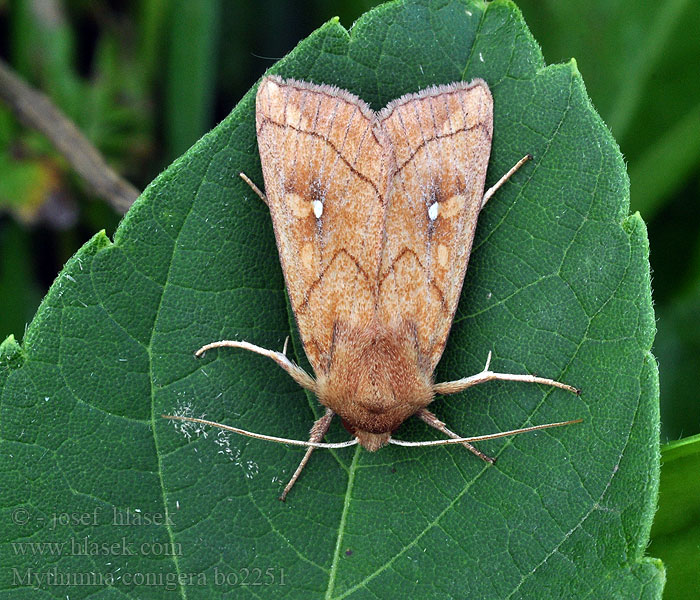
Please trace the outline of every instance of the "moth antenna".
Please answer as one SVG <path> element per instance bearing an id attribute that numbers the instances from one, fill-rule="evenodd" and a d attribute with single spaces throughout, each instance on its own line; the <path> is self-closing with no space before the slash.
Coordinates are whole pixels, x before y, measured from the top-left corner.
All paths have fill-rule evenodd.
<path id="1" fill-rule="evenodd" d="M 256 433 L 231 426 L 200 418 L 172 415 L 161 415 L 164 419 L 192 422 L 210 426 L 242 435 L 258 439 L 284 444 L 306 447 L 310 449 L 322 448 L 325 449 L 338 449 L 353 446 L 358 443 L 357 439 L 348 440 L 344 442 L 332 443 L 325 443 L 284 438 Z"/>
<path id="2" fill-rule="evenodd" d="M 493 380 L 512 381 L 543 384 L 563 389 L 580 396 L 580 390 L 572 386 L 552 379 L 540 377 L 528 374 L 511 374 L 494 372 L 490 370 L 491 352 L 489 352 L 485 367 L 481 372 L 471 376 L 457 380 L 439 383 L 433 385 L 433 393 L 447 395 L 457 393 L 465 390 L 470 387 Z"/>
<path id="3" fill-rule="evenodd" d="M 287 351 L 287 349 L 289 340 L 289 336 L 286 336 L 285 341 L 283 346 L 282 355 L 283 353 L 286 357 Z"/>
<path id="4" fill-rule="evenodd" d="M 485 206 L 488 201 L 503 184 L 523 165 L 528 161 L 532 159 L 532 155 L 529 153 L 522 158 L 507 172 L 499 179 L 500 180 L 485 192 L 482 198 L 481 209 Z"/>
<path id="5" fill-rule="evenodd" d="M 568 421 L 545 424 L 491 434 L 464 438 L 460 438 L 414 442 L 399 440 L 393 438 L 389 440 L 390 444 L 407 447 L 418 447 L 437 446 L 453 444 L 459 444 L 475 442 L 505 437 L 518 434 L 579 423 L 584 419 L 576 419 Z"/>
<path id="6" fill-rule="evenodd" d="M 260 198 L 269 208 L 269 206 L 267 199 L 265 195 L 252 181 L 249 177 L 242 172 L 238 174 Z"/>
<path id="7" fill-rule="evenodd" d="M 288 359 L 284 353 L 265 349 L 245 341 L 223 340 L 204 345 L 195 352 L 195 357 L 201 357 L 207 350 L 224 347 L 239 348 L 251 351 L 262 355 L 272 359 L 282 368 L 302 387 L 316 393 L 316 381 L 300 367 Z"/>

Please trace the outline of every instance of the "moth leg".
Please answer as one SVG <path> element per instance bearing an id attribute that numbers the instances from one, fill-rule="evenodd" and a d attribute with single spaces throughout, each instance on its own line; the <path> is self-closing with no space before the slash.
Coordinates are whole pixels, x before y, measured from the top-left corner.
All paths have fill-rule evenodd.
<path id="1" fill-rule="evenodd" d="M 528 161 L 533 158 L 531 154 L 527 154 L 522 158 L 506 173 L 499 179 L 500 180 L 485 192 L 482 198 L 481 205 L 482 210 L 488 201 L 503 184 L 524 164 Z"/>
<path id="2" fill-rule="evenodd" d="M 252 181 L 248 176 L 241 172 L 239 175 L 251 188 L 260 198 L 268 207 L 269 205 L 267 199 L 265 195 Z"/>
<path id="3" fill-rule="evenodd" d="M 328 430 L 333 417 L 335 413 L 330 409 L 327 408 L 325 414 L 315 422 L 311 429 L 310 434 L 309 442 L 317 443 L 324 437 Z M 308 461 L 315 447 L 308 447 L 300 463 L 289 481 L 278 500 L 285 502 L 287 495 L 297 480 Z"/>
<path id="4" fill-rule="evenodd" d="M 222 340 L 223 341 L 214 342 L 201 347 L 195 353 L 195 357 L 201 357 L 207 350 L 225 347 L 239 348 L 251 351 L 262 355 L 272 359 L 282 368 L 302 387 L 311 391 L 316 392 L 316 383 L 314 379 L 300 367 L 288 359 L 284 353 L 268 350 L 244 341 Z"/>
<path id="5" fill-rule="evenodd" d="M 433 389 L 434 393 L 446 395 L 457 393 L 479 384 L 494 380 L 507 381 L 513 381 L 535 383 L 546 385 L 563 389 L 571 392 L 580 395 L 580 390 L 572 386 L 550 379 L 527 374 L 516 374 L 500 373 L 494 372 L 489 369 L 492 353 L 489 352 L 484 369 L 479 373 L 472 376 L 453 381 L 434 384 Z"/>
<path id="6" fill-rule="evenodd" d="M 416 414 L 421 420 L 450 437 L 454 439 L 460 439 L 461 436 L 447 428 L 444 422 L 440 421 L 433 413 L 425 408 L 419 410 Z M 462 442 L 462 445 L 468 449 L 477 456 L 486 462 L 493 464 L 495 459 L 483 453 L 468 442 Z"/>

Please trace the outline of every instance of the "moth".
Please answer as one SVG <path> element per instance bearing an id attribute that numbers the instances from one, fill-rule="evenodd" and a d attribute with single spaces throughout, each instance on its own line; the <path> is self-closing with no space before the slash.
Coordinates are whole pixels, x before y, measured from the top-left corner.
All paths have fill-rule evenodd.
<path id="1" fill-rule="evenodd" d="M 303 345 L 315 378 L 287 358 L 286 353 L 267 350 L 244 341 L 223 340 L 202 346 L 196 354 L 220 347 L 242 348 L 270 357 L 302 387 L 313 392 L 327 411 L 312 427 L 306 454 L 279 499 L 285 499 L 315 448 L 329 445 L 320 443 L 336 413 L 360 445 L 372 452 L 392 441 L 393 432 L 409 417 L 416 416 L 488 462 L 494 461 L 469 443 L 475 438 L 460 438 L 427 408 L 437 394 L 453 394 L 487 381 L 502 380 L 538 383 L 579 393 L 573 386 L 531 375 L 499 373 L 489 370 L 490 354 L 483 372 L 454 381 L 434 384 L 433 373 L 443 353 L 461 291 L 479 214 L 490 198 L 531 156 L 525 156 L 492 187 L 484 192 L 493 132 L 493 99 L 487 83 L 481 79 L 431 87 L 396 99 L 377 113 L 351 92 L 333 87 L 271 76 L 263 79 L 256 95 L 256 131 L 265 187 L 265 195 L 244 174 L 240 174 L 269 207 L 288 294 Z M 486 436 L 493 437 L 576 422 L 568 421 Z M 250 432 L 223 426 L 240 434 Z M 280 439 L 254 434 L 265 439 Z"/>

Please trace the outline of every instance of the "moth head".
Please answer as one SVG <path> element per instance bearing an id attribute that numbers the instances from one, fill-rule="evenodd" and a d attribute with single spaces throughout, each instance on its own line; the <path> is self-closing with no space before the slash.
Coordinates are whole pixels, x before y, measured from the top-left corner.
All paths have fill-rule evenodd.
<path id="1" fill-rule="evenodd" d="M 433 398 L 431 375 L 420 369 L 417 348 L 412 335 L 374 324 L 363 329 L 337 327 L 329 369 L 318 377 L 316 389 L 320 402 L 332 410 L 342 418 L 345 425 L 366 450 L 374 451 L 388 443 L 392 434 L 405 420 L 430 403 Z"/>

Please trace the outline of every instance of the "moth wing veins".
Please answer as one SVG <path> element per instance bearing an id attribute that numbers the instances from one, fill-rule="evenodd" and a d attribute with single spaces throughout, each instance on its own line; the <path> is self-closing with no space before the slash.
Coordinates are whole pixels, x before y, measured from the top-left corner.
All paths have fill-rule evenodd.
<path id="1" fill-rule="evenodd" d="M 396 168 L 388 196 L 385 243 L 382 252 L 379 281 L 379 316 L 390 324 L 398 314 L 416 324 L 422 369 L 431 376 L 443 352 L 460 295 L 480 210 L 491 146 L 493 123 L 493 100 L 484 80 L 476 79 L 469 83 L 461 82 L 431 88 L 404 96 L 390 103 L 380 114 L 381 123 L 395 154 Z"/>
<path id="2" fill-rule="evenodd" d="M 256 100 L 256 127 L 266 192 L 287 289 L 307 358 L 318 377 L 329 369 L 335 323 L 340 322 L 360 328 L 367 326 L 373 317 L 376 300 L 376 274 L 379 268 L 385 213 L 384 199 L 388 176 L 387 146 L 377 125 L 376 115 L 365 102 L 346 91 L 329 86 L 269 77 L 260 84 Z"/>

